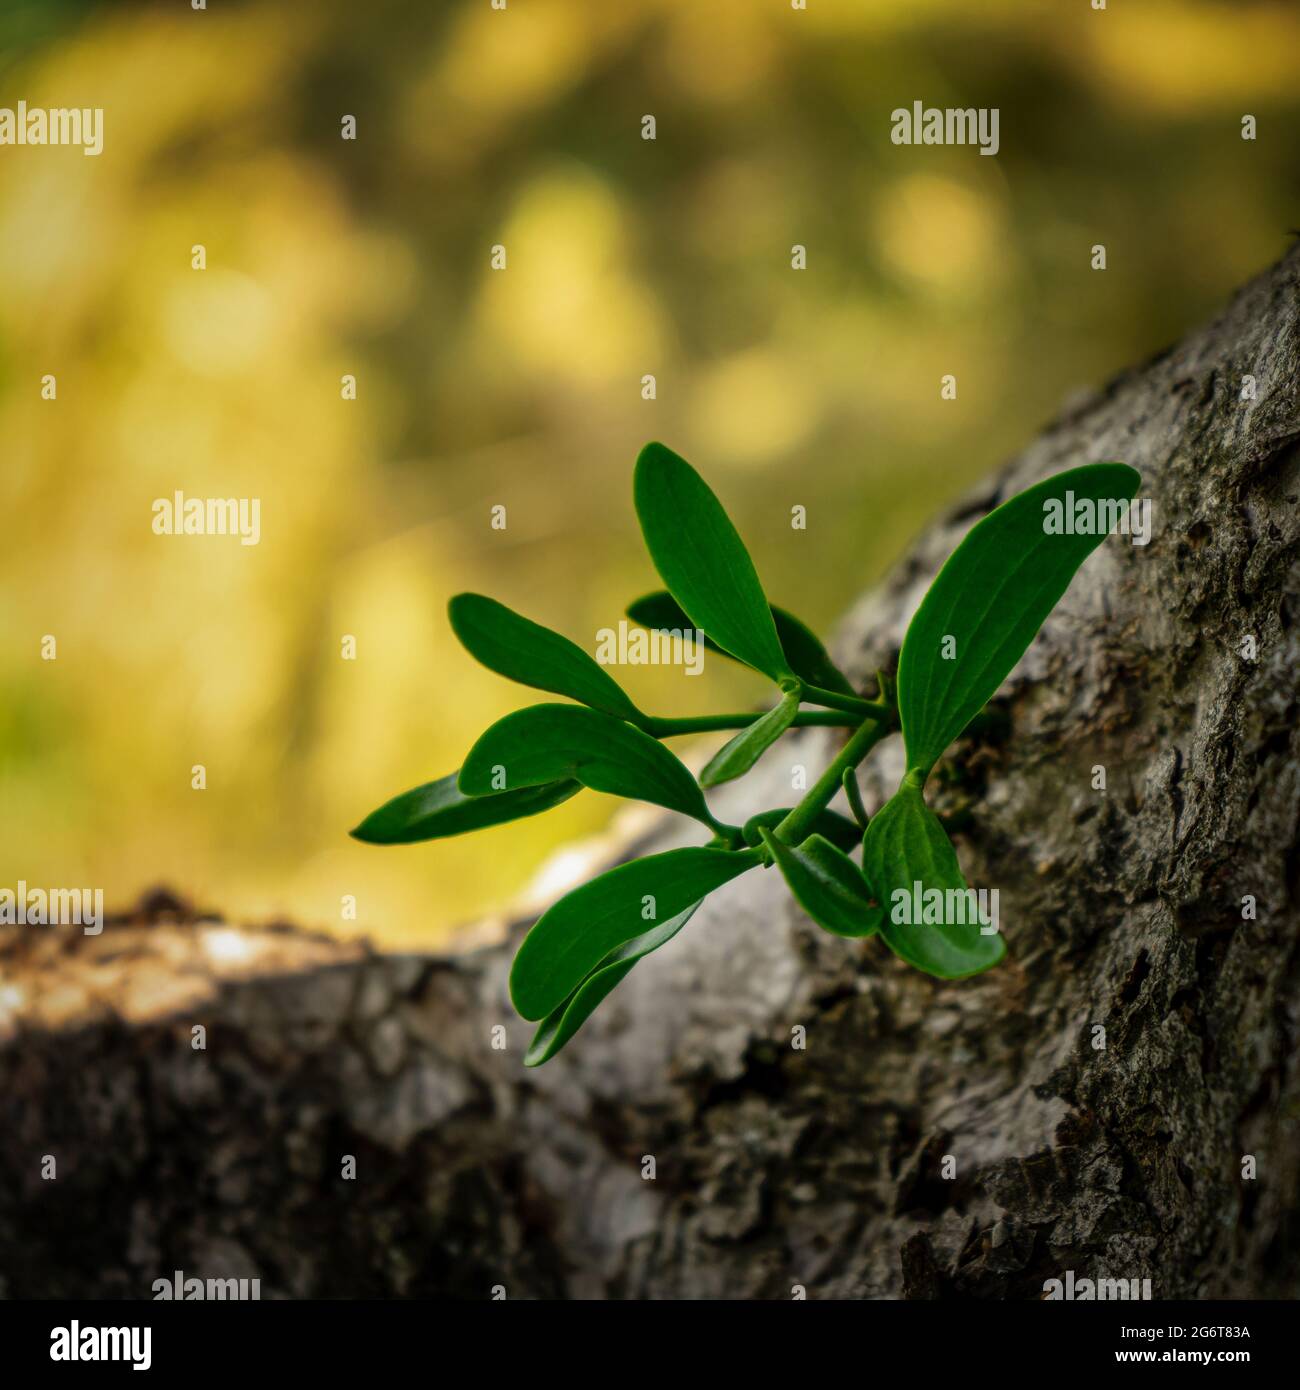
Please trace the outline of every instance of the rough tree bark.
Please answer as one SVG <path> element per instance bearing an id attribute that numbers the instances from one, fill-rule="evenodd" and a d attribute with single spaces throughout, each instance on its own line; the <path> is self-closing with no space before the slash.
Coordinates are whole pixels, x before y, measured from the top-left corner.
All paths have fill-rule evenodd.
<path id="1" fill-rule="evenodd" d="M 531 1296 L 788 1298 L 802 1284 L 810 1297 L 1036 1298 L 1051 1276 L 1150 1278 L 1156 1298 L 1299 1293 L 1300 1115 L 1296 708 L 1300 253 L 1240 292 L 1220 320 L 1070 411 L 1005 470 L 937 524 L 880 590 L 863 599 L 844 625 L 841 654 L 857 676 L 894 663 L 906 622 L 934 571 L 967 527 L 1004 496 L 1068 465 L 1116 457 L 1139 467 L 1157 529 L 1145 550 L 1112 539 L 1088 563 L 999 698 L 1011 720 L 1009 740 L 966 749 L 976 819 L 958 842 L 971 881 L 1000 888 L 1009 962 L 978 980 L 944 985 L 900 965 L 878 944 L 834 940 L 800 917 L 774 873 L 750 874 L 715 896 L 670 948 L 642 962 L 562 1057 L 536 1073 L 520 1068 L 528 1031 L 511 1013 L 505 983 L 512 941 L 452 957 L 382 956 L 294 932 L 217 927 L 158 902 L 92 938 L 12 928 L 0 964 L 0 1272 L 7 1295 L 149 1296 L 151 1280 L 171 1274 L 261 1277 L 263 1296 Z M 788 760 L 776 756 L 737 797 L 787 801 Z M 869 807 L 881 802 L 901 770 L 895 752 L 863 780 Z M 812 769 L 831 754 L 833 733 L 808 730 L 795 747 Z M 667 822 L 626 853 L 678 843 Z M 206 1050 L 191 1047 L 193 1025 L 207 1027 Z"/>

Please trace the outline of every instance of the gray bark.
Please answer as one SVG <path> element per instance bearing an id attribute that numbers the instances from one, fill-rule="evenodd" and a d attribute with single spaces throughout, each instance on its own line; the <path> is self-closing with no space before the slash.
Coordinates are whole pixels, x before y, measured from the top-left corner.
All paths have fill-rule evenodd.
<path id="1" fill-rule="evenodd" d="M 172 1273 L 260 1277 L 264 1296 L 525 1296 L 789 1298 L 798 1284 L 812 1297 L 1037 1298 L 1053 1276 L 1150 1278 L 1155 1297 L 1294 1296 L 1300 1291 L 1300 1115 L 1296 705 L 1300 253 L 1245 288 L 1217 321 L 1069 411 L 1007 468 L 930 529 L 885 585 L 861 601 L 843 625 L 839 652 L 856 677 L 893 665 L 909 614 L 963 531 L 1003 497 L 1062 467 L 1114 457 L 1140 468 L 1156 528 L 1146 549 L 1112 537 L 1088 562 L 997 700 L 1011 720 L 1008 739 L 961 745 L 964 773 L 937 804 L 973 803 L 974 822 L 957 840 L 969 881 L 999 888 L 1008 962 L 974 981 L 941 984 L 901 965 L 878 943 L 832 939 L 800 916 L 775 873 L 751 873 L 717 894 L 670 947 L 640 963 L 561 1058 L 536 1072 L 520 1067 L 529 1031 L 509 1007 L 505 975 L 518 937 L 455 956 L 382 956 L 289 930 L 220 929 L 157 901 L 93 938 L 14 928 L 0 947 L 0 1275 L 7 1295 L 148 1296 L 151 1281 Z M 730 794 L 733 809 L 789 802 L 789 758 L 775 753 Z M 895 740 L 867 765 L 863 791 L 874 810 L 902 772 Z M 834 749 L 834 733 L 805 731 L 790 746 L 814 774 Z M 688 842 L 676 823 L 664 820 L 626 854 Z M 191 1048 L 192 1025 L 207 1026 L 206 1050 Z"/>

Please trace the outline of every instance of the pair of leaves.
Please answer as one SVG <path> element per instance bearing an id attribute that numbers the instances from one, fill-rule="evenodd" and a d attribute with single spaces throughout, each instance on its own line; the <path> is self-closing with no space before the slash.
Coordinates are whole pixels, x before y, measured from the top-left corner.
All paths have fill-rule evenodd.
<path id="1" fill-rule="evenodd" d="M 715 890 L 763 861 L 759 850 L 732 851 L 703 847 L 672 850 L 623 864 L 563 896 L 538 919 L 521 944 L 510 973 L 510 992 L 516 1010 L 527 1020 L 542 1020 L 557 1010 L 611 952 L 649 931 L 656 924 L 664 925 Z"/>
<path id="2" fill-rule="evenodd" d="M 540 1022 L 524 1058 L 525 1066 L 537 1066 L 549 1060 L 567 1044 L 599 1005 L 626 976 L 640 959 L 663 946 L 685 926 L 699 906 L 698 901 L 660 926 L 633 938 L 608 954 L 569 996 Z"/>
<path id="3" fill-rule="evenodd" d="M 765 827 L 761 831 L 763 840 L 797 902 L 812 919 L 829 932 L 843 937 L 860 938 L 874 934 L 882 925 L 883 911 L 873 900 L 871 890 L 863 873 L 844 852 L 820 834 L 812 833 L 797 847 L 785 844 Z"/>
<path id="4" fill-rule="evenodd" d="M 761 836 L 797 902 L 816 923 L 836 935 L 861 939 L 879 931 L 891 949 L 911 965 L 939 978 L 957 979 L 981 972 L 1000 962 L 1005 953 L 1004 941 L 979 918 L 976 897 L 968 890 L 946 832 L 924 802 L 918 781 L 906 779 L 893 799 L 870 822 L 864 837 L 862 870 L 841 849 L 816 832 L 796 847 L 785 844 L 764 826 Z M 942 895 L 936 921 L 926 921 L 925 903 L 936 891 Z"/>
<path id="5" fill-rule="evenodd" d="M 559 805 L 581 790 L 580 781 L 567 779 L 504 791 L 488 796 L 468 796 L 458 788 L 458 773 L 454 773 L 396 796 L 368 816 L 349 833 L 358 840 L 376 844 L 407 844 L 457 835 L 537 814 Z"/>
<path id="6" fill-rule="evenodd" d="M 732 656 L 769 676 L 776 683 L 797 681 L 777 634 L 773 616 L 750 556 L 719 500 L 691 465 L 661 444 L 651 442 L 639 453 L 634 474 L 634 502 L 647 548 L 660 575 L 692 625 L 705 631 L 711 640 Z"/>
<path id="7" fill-rule="evenodd" d="M 641 959 L 669 942 L 680 932 L 702 903 L 702 898 L 661 925 L 632 938 L 609 953 L 556 1008 L 539 1023 L 524 1060 L 526 1066 L 538 1066 L 550 1060 L 569 1042 L 595 1010 Z M 826 808 L 814 822 L 815 839 L 830 845 L 835 853 L 856 846 L 861 833 L 858 827 L 845 817 Z M 744 842 L 752 847 L 761 844 L 767 830 L 785 818 L 792 808 L 785 807 L 759 813 L 746 822 L 743 831 Z M 870 931 L 852 931 L 850 935 L 867 935 Z"/>
<path id="8" fill-rule="evenodd" d="M 908 770 L 899 791 L 865 829 L 863 870 L 886 912 L 880 931 L 891 948 L 911 964 L 940 978 L 961 978 L 989 968 L 1003 958 L 1005 947 L 1000 935 L 983 931 L 968 899 L 960 903 L 967 920 L 928 924 L 895 920 L 904 906 L 915 917 L 920 894 L 968 892 L 952 845 L 942 825 L 925 804 L 921 790 L 935 762 L 997 690 L 1019 660 L 1085 560 L 1103 541 L 1109 527 L 1093 525 L 1065 535 L 1047 525 L 1052 509 L 1073 519 L 1082 503 L 1085 515 L 1117 517 L 1136 493 L 1141 475 L 1125 464 L 1107 462 L 1066 470 L 1014 496 L 975 525 L 944 564 L 910 624 L 900 656 L 896 692 Z"/>
<path id="9" fill-rule="evenodd" d="M 1098 513 L 1129 503 L 1141 482 L 1137 470 L 1120 463 L 1097 463 L 1062 472 L 1009 499 L 974 526 L 939 571 L 910 625 L 900 655 L 896 693 L 909 768 L 920 772 L 922 783 L 939 757 L 991 697 L 1021 657 L 1085 559 L 1106 536 L 1100 527 L 1087 534 L 1051 534 L 1045 525 L 1049 507 L 1071 514 L 1080 503 Z"/>
<path id="10" fill-rule="evenodd" d="M 850 696 L 857 695 L 853 686 L 832 660 L 824 645 L 802 621 L 785 609 L 771 604 L 770 609 L 781 646 L 791 670 L 804 683 Z M 683 632 L 696 626 L 674 597 L 666 591 L 660 590 L 643 596 L 627 607 L 627 616 L 640 625 L 650 629 Z M 704 631 L 704 647 L 733 660 L 738 660 L 716 642 Z"/>
<path id="11" fill-rule="evenodd" d="M 492 599 L 467 592 L 450 600 L 450 623 L 462 643 L 483 665 L 519 683 L 565 695 L 618 721 L 644 718 L 623 690 L 591 656 L 567 638 L 525 618 Z M 375 844 L 413 843 L 465 833 L 546 811 L 575 795 L 584 783 L 564 773 L 550 779 L 519 777 L 510 788 L 498 791 L 487 784 L 469 792 L 461 771 L 396 796 L 373 812 L 349 833 L 356 839 Z"/>
<path id="12" fill-rule="evenodd" d="M 806 684 L 853 696 L 853 689 L 816 637 L 800 620 L 768 603 L 749 553 L 715 494 L 685 460 L 661 444 L 651 443 L 639 453 L 634 476 L 634 498 L 646 545 L 669 590 L 646 595 L 628 608 L 628 616 L 648 627 L 679 631 L 693 627 L 704 631 L 706 644 L 764 673 L 783 687 L 783 700 L 730 740 L 708 763 L 699 777 L 703 786 L 714 786 L 743 775 L 792 724 L 799 710 L 801 687 Z"/>
<path id="13" fill-rule="evenodd" d="M 698 783 L 683 763 L 661 743 L 622 719 L 580 705 L 540 704 L 512 713 L 491 726 L 473 746 L 459 775 L 460 790 L 472 797 L 488 795 L 503 783 L 508 788 L 535 787 L 572 779 L 593 790 L 649 802 L 674 810 L 717 828 Z"/>

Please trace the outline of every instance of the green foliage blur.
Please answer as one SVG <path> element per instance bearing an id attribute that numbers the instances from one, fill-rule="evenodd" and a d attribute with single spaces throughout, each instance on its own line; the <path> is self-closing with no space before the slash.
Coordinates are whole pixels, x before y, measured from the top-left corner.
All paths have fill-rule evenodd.
<path id="1" fill-rule="evenodd" d="M 781 0 L 490 0 L 332 0 L 93 5 L 9 0 L 0 12 L 0 104 L 103 106 L 105 151 L 96 159 L 70 148 L 0 148 L 0 503 L 6 550 L 0 608 L 0 883 L 103 886 L 111 906 L 160 881 L 228 914 L 279 915 L 392 943 L 424 944 L 515 894 L 562 845 L 605 824 L 614 803 L 588 792 L 543 817 L 462 840 L 384 851 L 349 841 L 346 829 L 395 791 L 453 770 L 484 725 L 520 704 L 519 692 L 474 664 L 452 638 L 444 606 L 455 591 L 480 589 L 594 649 L 596 633 L 656 582 L 637 536 L 630 473 L 639 446 L 659 437 L 702 469 L 743 531 L 771 597 L 823 627 L 886 568 L 930 515 L 1031 438 L 1068 396 L 1159 350 L 1285 250 L 1300 218 L 1300 7 L 1284 3 L 1090 0 L 810 0 L 804 12 Z M 660 715 L 743 708 L 768 696 L 761 679 L 719 659 L 698 679 L 655 667 L 615 670 L 639 704 Z M 153 535 L 151 504 L 174 494 L 261 498 L 262 543 Z M 1001 109 L 1001 152 L 891 144 L 890 111 L 914 103 Z M 939 399 L 943 374 L 957 376 L 958 400 Z M 57 375 L 57 402 L 40 399 L 43 374 Z M 1108 269 L 1089 268 L 1093 244 L 1106 244 Z"/>

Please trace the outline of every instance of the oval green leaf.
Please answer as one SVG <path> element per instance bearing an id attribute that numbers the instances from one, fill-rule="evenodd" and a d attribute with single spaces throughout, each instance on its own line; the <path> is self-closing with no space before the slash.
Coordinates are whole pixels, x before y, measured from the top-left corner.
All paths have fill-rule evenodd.
<path id="1" fill-rule="evenodd" d="M 777 839 L 766 827 L 761 834 L 795 899 L 812 920 L 827 931 L 842 937 L 861 938 L 875 933 L 882 924 L 884 913 L 873 901 L 871 891 L 861 871 L 843 852 L 820 835 L 811 835 L 799 846 L 790 846 Z"/>
<path id="2" fill-rule="evenodd" d="M 608 953 L 659 923 L 664 923 L 719 887 L 762 862 L 758 850 L 730 851 L 700 847 L 671 850 L 624 864 L 569 892 L 542 915 L 522 942 L 511 969 L 510 990 L 515 1009 L 527 1020 L 541 1020 L 558 1007 Z"/>
<path id="3" fill-rule="evenodd" d="M 778 682 L 794 677 L 778 639 L 772 613 L 747 550 L 715 494 L 685 460 L 661 444 L 651 442 L 639 453 L 634 476 L 634 500 L 646 545 L 659 574 L 692 623 L 703 630 L 727 652 Z"/>
<path id="4" fill-rule="evenodd" d="M 909 774 L 892 799 L 871 819 L 864 836 L 864 874 L 884 911 L 880 932 L 894 953 L 926 973 L 945 979 L 962 978 L 990 968 L 1003 958 L 1006 948 L 999 933 L 984 934 L 973 890 L 967 888 L 951 843 L 943 827 L 924 802 L 917 774 Z M 927 896 L 941 892 L 941 920 L 926 922 Z"/>
<path id="5" fill-rule="evenodd" d="M 524 1066 L 539 1066 L 554 1057 L 572 1038 L 599 1005 L 626 976 L 640 959 L 661 947 L 674 937 L 690 919 L 700 904 L 695 903 L 662 925 L 630 940 L 609 954 L 558 1007 L 540 1022 L 524 1057 Z"/>
<path id="6" fill-rule="evenodd" d="M 732 738 L 710 760 L 701 772 L 699 780 L 703 787 L 712 787 L 741 776 L 752 768 L 759 758 L 791 725 L 799 709 L 799 696 L 795 691 L 785 695 L 778 704 Z"/>
<path id="7" fill-rule="evenodd" d="M 564 802 L 582 789 L 577 780 L 561 780 L 483 796 L 467 796 L 458 789 L 458 773 L 454 773 L 396 796 L 368 816 L 349 833 L 358 840 L 376 844 L 404 844 L 448 837 L 538 814 Z"/>
<path id="8" fill-rule="evenodd" d="M 862 830 L 850 820 L 837 812 L 824 808 L 812 824 L 811 832 L 819 835 L 830 841 L 836 848 L 846 851 L 853 849 L 861 842 Z M 793 808 L 785 807 L 772 809 L 758 813 L 745 822 L 742 832 L 743 838 L 748 845 L 757 846 L 762 842 L 761 832 L 763 828 L 773 829 L 788 816 Z"/>
<path id="9" fill-rule="evenodd" d="M 625 721 L 580 705 L 540 704 L 506 715 L 482 734 L 469 753 L 459 775 L 459 789 L 470 797 L 491 794 L 495 785 L 511 789 L 573 779 L 593 790 L 653 803 L 695 818 L 714 829 L 718 828 L 695 779 L 683 763 L 661 743 Z"/>
<path id="10" fill-rule="evenodd" d="M 638 723 L 644 717 L 622 689 L 595 659 L 571 640 L 520 615 L 499 602 L 479 594 L 463 593 L 451 599 L 448 609 L 451 625 L 460 642 L 482 665 L 518 683 L 565 696 L 590 707 Z"/>
<path id="11" fill-rule="evenodd" d="M 771 604 L 771 611 L 781 646 L 791 669 L 798 678 L 807 684 L 853 696 L 858 695 L 850 681 L 834 663 L 824 646 L 808 626 L 789 611 Z M 640 625 L 649 629 L 681 633 L 697 631 L 696 626 L 673 597 L 666 590 L 659 590 L 636 599 L 626 610 L 627 616 Z M 738 660 L 704 633 L 704 646 L 733 660 Z"/>
<path id="12" fill-rule="evenodd" d="M 1105 537 L 1112 521 L 1136 493 L 1141 478 L 1134 468 L 1118 463 L 1097 463 L 1062 472 L 1009 499 L 974 526 L 943 565 L 910 624 L 900 656 L 897 684 L 898 703 L 909 768 L 927 775 L 937 759 L 1001 685 L 1065 591 L 1077 569 Z M 1099 522 L 1089 534 L 1065 534 L 1051 528 L 1058 515 L 1066 515 L 1071 532 L 1076 518 L 1091 508 Z M 946 645 L 956 654 L 945 659 Z"/>

